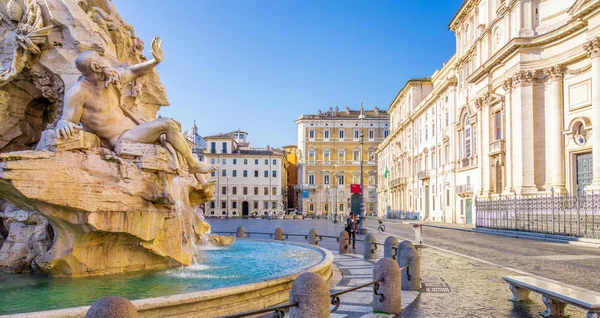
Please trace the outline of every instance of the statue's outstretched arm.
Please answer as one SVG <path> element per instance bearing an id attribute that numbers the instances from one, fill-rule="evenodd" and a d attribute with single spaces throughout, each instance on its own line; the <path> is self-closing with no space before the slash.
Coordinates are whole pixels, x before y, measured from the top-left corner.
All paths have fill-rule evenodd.
<path id="1" fill-rule="evenodd" d="M 57 124 L 56 131 L 58 137 L 70 138 L 76 129 L 82 129 L 82 127 L 78 125 L 81 119 L 83 112 L 83 106 L 85 102 L 86 94 L 85 90 L 80 87 L 80 85 L 74 84 L 65 94 L 62 118 Z"/>
<path id="2" fill-rule="evenodd" d="M 152 69 L 162 61 L 164 56 L 164 53 L 162 49 L 162 40 L 158 41 L 158 37 L 154 37 L 152 43 L 152 49 L 151 53 L 154 58 L 152 60 L 141 63 L 131 66 L 125 70 L 123 78 L 123 82 L 128 82 L 136 79 L 144 75 Z"/>

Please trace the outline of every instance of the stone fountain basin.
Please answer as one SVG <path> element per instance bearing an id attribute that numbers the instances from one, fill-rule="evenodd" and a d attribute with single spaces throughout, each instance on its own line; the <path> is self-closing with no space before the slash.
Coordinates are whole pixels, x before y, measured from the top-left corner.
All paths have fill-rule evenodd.
<path id="1" fill-rule="evenodd" d="M 321 261 L 304 270 L 292 274 L 261 281 L 239 285 L 196 292 L 166 296 L 133 300 L 132 302 L 136 308 L 140 317 L 211 317 L 224 315 L 268 307 L 289 301 L 289 295 L 294 279 L 302 273 L 307 272 L 315 272 L 328 281 L 332 275 L 333 254 L 327 250 L 319 247 L 301 243 L 287 242 L 279 242 L 271 240 L 243 239 L 247 241 L 253 241 L 295 245 L 303 248 L 312 249 L 321 253 L 323 257 Z M 68 317 L 85 317 L 90 305 L 70 308 L 15 314 L 0 317 L 22 318 L 39 317 L 49 318 Z"/>

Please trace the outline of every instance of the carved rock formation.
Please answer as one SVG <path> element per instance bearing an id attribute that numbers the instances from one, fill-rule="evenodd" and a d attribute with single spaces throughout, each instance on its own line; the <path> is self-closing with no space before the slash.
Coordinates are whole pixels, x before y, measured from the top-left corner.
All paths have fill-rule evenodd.
<path id="1" fill-rule="evenodd" d="M 97 136 L 80 130 L 70 139 L 57 139 L 54 130 L 55 123 L 61 115 L 65 89 L 73 84 L 80 75 L 74 64 L 75 58 L 84 50 L 96 50 L 115 65 L 138 63 L 146 59 L 142 54 L 143 42 L 136 37 L 133 28 L 124 22 L 109 0 L 0 0 L 0 100 L 0 271 L 22 271 L 39 270 L 58 276 L 98 275 L 163 268 L 191 262 L 195 243 L 208 240 L 204 235 L 210 229 L 193 207 L 210 200 L 214 186 L 202 186 L 194 175 L 188 174 L 185 169 L 177 176 L 161 146 L 131 143 L 118 144 L 114 152 L 103 147 Z M 152 72 L 121 89 L 122 104 L 134 114 L 146 120 L 155 119 L 159 108 L 168 104 L 165 90 L 156 71 Z M 215 238 L 211 240 L 221 244 L 230 244 L 232 240 Z M 10 15 L 4 18 L 2 11 Z"/>

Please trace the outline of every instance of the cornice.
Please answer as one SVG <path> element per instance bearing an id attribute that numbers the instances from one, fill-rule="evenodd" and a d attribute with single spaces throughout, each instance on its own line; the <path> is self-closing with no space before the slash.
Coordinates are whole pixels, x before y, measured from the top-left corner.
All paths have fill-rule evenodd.
<path id="1" fill-rule="evenodd" d="M 587 26 L 587 22 L 583 21 L 573 21 L 558 29 L 549 33 L 532 38 L 514 38 L 506 44 L 500 49 L 489 59 L 472 73 L 466 80 L 469 83 L 473 83 L 477 81 L 492 70 L 496 66 L 500 64 L 508 57 L 517 51 L 526 48 L 542 46 L 553 42 L 557 40 L 564 40 L 565 36 L 570 35 L 582 29 Z"/>
<path id="2" fill-rule="evenodd" d="M 466 0 L 461 6 L 455 15 L 451 20 L 448 26 L 448 27 L 451 31 L 456 32 L 457 27 L 462 23 L 469 14 L 471 11 L 479 1 L 480 0 Z"/>

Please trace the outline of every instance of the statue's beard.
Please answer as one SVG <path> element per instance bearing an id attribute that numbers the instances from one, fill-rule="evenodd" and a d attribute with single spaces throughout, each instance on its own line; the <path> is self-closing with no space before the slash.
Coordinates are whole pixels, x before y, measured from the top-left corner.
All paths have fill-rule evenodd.
<path id="1" fill-rule="evenodd" d="M 105 82 L 104 83 L 104 87 L 108 89 L 109 85 L 114 84 L 117 88 L 121 89 L 121 79 L 118 72 L 115 69 L 108 66 L 102 66 L 100 72 L 95 73 L 96 80 Z"/>

